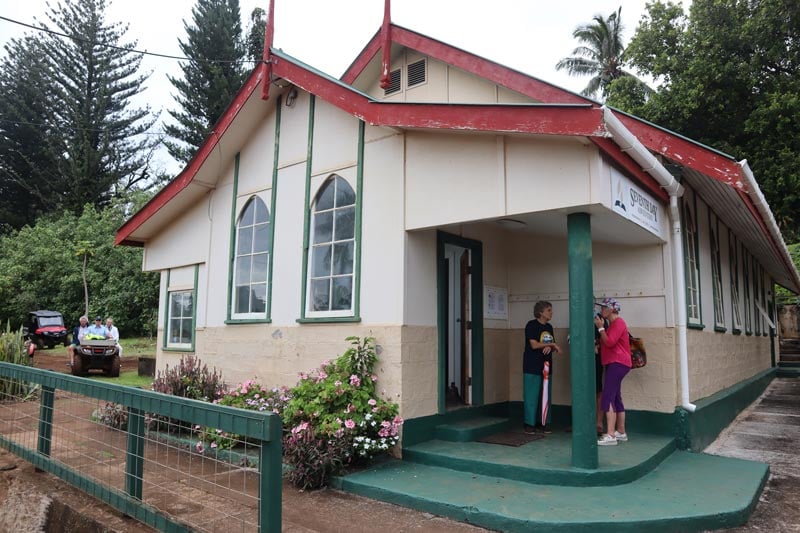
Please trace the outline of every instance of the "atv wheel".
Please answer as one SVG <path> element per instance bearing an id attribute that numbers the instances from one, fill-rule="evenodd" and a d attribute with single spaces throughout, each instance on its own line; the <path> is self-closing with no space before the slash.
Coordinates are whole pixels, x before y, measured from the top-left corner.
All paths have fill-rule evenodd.
<path id="1" fill-rule="evenodd" d="M 84 376 L 87 372 L 84 366 L 84 362 L 82 356 L 76 353 L 72 367 L 72 374 L 76 376 Z"/>
<path id="2" fill-rule="evenodd" d="M 55 345 L 56 344 L 48 343 L 47 345 L 47 349 L 53 349 Z"/>
<path id="3" fill-rule="evenodd" d="M 111 364 L 109 366 L 108 373 L 110 377 L 119 377 L 120 373 L 121 364 L 120 355 L 115 355 L 112 360 Z"/>

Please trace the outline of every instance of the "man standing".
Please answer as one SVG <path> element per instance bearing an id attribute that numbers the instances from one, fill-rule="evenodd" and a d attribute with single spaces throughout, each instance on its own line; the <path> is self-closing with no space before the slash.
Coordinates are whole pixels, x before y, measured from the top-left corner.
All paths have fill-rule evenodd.
<path id="1" fill-rule="evenodd" d="M 560 347 L 555 343 L 553 328 L 550 322 L 553 315 L 552 303 L 545 301 L 537 301 L 534 307 L 534 319 L 528 322 L 525 328 L 525 349 L 523 357 L 523 392 L 524 414 L 524 432 L 529 433 L 537 432 L 548 433 L 552 432 L 549 426 L 551 416 L 548 410 L 543 410 L 548 413 L 543 420 L 540 402 L 548 401 L 551 396 L 552 370 L 552 352 L 561 353 Z M 549 368 L 549 379 L 545 380 L 543 375 L 546 362 Z M 547 383 L 547 395 L 543 397 L 545 383 Z"/>
<path id="2" fill-rule="evenodd" d="M 119 343 L 120 335 L 117 327 L 115 326 L 111 317 L 106 318 L 106 329 L 108 334 L 108 338 L 115 340 L 117 344 L 116 345 L 120 357 L 122 357 L 122 349 Z"/>
<path id="3" fill-rule="evenodd" d="M 89 326 L 88 323 L 88 317 L 84 315 L 79 318 L 80 325 L 73 328 L 72 341 L 68 347 L 68 351 L 70 359 L 68 365 L 73 366 L 74 362 L 75 348 L 78 346 L 88 333 Z"/>

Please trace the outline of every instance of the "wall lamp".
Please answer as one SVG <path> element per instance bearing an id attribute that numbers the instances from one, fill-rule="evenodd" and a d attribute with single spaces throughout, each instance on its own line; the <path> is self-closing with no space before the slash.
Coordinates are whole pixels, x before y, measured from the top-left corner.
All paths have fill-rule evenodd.
<path id="1" fill-rule="evenodd" d="M 298 91 L 296 87 L 292 86 L 289 90 L 286 97 L 286 106 L 289 107 L 293 107 L 294 104 L 298 95 Z"/>

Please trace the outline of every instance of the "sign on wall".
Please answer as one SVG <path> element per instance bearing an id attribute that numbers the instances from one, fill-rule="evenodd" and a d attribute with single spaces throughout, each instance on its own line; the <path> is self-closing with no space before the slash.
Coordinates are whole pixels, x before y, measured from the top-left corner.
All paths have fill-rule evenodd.
<path id="1" fill-rule="evenodd" d="M 503 320 L 508 318 L 508 292 L 506 288 L 488 286 L 484 286 L 484 318 L 489 319 L 501 319 Z"/>
<path id="2" fill-rule="evenodd" d="M 649 194 L 637 186 L 630 180 L 614 169 L 611 169 L 611 178 L 613 210 L 617 213 L 665 240 L 666 236 L 664 230 L 663 218 L 665 214 L 665 207 Z"/>

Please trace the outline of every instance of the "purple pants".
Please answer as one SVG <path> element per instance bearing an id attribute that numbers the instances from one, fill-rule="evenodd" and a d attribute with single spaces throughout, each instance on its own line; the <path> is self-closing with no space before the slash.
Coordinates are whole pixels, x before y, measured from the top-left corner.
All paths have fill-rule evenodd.
<path id="1" fill-rule="evenodd" d="M 621 396 L 621 384 L 623 379 L 631 369 L 619 363 L 611 363 L 605 367 L 605 379 L 601 399 L 601 411 L 608 412 L 612 403 L 614 412 L 624 412 L 625 410 Z"/>

